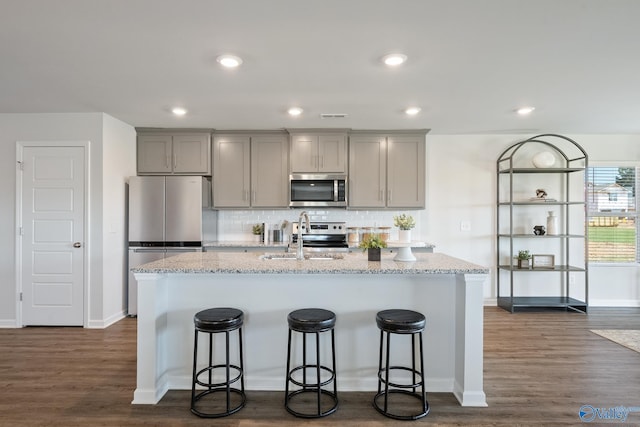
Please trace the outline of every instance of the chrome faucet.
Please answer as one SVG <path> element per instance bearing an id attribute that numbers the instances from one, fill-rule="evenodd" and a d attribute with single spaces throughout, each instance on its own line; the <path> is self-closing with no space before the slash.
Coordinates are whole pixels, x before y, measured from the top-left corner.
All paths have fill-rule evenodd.
<path id="1" fill-rule="evenodd" d="M 309 217 L 306 211 L 301 211 L 298 222 L 297 239 L 297 243 L 296 260 L 303 260 L 304 258 L 303 248 L 302 227 L 302 221 L 304 216 L 307 233 L 310 231 L 310 222 Z"/>

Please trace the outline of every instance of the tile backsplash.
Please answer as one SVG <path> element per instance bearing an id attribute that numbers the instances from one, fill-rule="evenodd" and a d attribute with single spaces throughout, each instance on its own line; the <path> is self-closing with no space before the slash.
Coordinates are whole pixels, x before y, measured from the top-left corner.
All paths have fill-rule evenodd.
<path id="1" fill-rule="evenodd" d="M 252 240 L 252 226 L 259 223 L 267 223 L 271 225 L 280 225 L 284 219 L 291 223 L 298 220 L 300 214 L 304 209 L 293 209 L 289 210 L 218 210 L 217 241 L 237 241 Z M 398 229 L 393 226 L 393 216 L 403 213 L 407 213 L 416 217 L 417 224 L 413 231 L 413 235 L 417 237 L 421 235 L 421 226 L 425 225 L 418 219 L 424 211 L 420 210 L 416 211 L 360 210 L 326 209 L 307 209 L 311 221 L 344 221 L 349 226 L 387 226 L 392 227 L 391 240 L 397 239 Z"/>

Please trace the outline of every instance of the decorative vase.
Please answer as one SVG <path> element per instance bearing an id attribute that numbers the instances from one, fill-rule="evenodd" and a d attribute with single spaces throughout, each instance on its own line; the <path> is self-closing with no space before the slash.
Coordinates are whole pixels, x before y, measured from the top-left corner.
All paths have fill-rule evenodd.
<path id="1" fill-rule="evenodd" d="M 558 233 L 557 218 L 554 211 L 548 211 L 547 223 L 546 230 L 547 235 L 557 235 Z"/>
<path id="2" fill-rule="evenodd" d="M 404 230 L 400 229 L 399 232 L 399 241 L 402 242 L 411 242 L 411 230 Z"/>
<path id="3" fill-rule="evenodd" d="M 381 259 L 381 249 L 379 248 L 370 248 L 367 250 L 368 256 L 368 261 L 380 261 Z"/>
<path id="4" fill-rule="evenodd" d="M 517 259 L 517 268 L 520 269 L 529 269 L 530 264 L 530 260 L 528 259 Z"/>

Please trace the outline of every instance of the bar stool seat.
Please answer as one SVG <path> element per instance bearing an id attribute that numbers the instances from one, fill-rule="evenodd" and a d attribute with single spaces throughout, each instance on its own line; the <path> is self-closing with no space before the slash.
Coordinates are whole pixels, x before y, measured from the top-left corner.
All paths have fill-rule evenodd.
<path id="1" fill-rule="evenodd" d="M 287 317 L 289 329 L 288 335 L 287 368 L 285 394 L 285 407 L 289 413 L 302 418 L 317 418 L 329 415 L 336 411 L 338 404 L 335 365 L 335 345 L 334 328 L 336 320 L 335 313 L 328 310 L 316 308 L 309 308 L 292 311 Z M 332 367 L 330 368 L 321 364 L 320 353 L 320 333 L 331 331 L 331 345 Z M 302 334 L 303 341 L 302 364 L 291 369 L 292 335 L 294 331 Z M 315 394 L 316 406 L 314 411 L 304 411 L 300 404 L 292 405 L 295 397 L 309 393 Z M 316 363 L 307 364 L 307 347 L 306 334 L 315 334 Z M 314 379 L 307 379 L 307 369 L 312 369 L 315 373 Z M 323 405 L 322 398 L 323 394 L 330 399 L 330 405 Z M 290 383 L 301 388 L 289 392 Z M 333 391 L 322 389 L 333 382 Z M 302 379 L 294 375 L 302 372 Z M 321 372 L 325 373 L 325 380 L 321 379 Z"/>
<path id="2" fill-rule="evenodd" d="M 217 418 L 230 415 L 238 411 L 245 406 L 246 400 L 244 385 L 243 353 L 242 346 L 242 329 L 244 314 L 240 309 L 226 308 L 206 309 L 195 314 L 194 319 L 195 331 L 194 342 L 193 370 L 191 404 L 191 412 L 198 416 L 205 418 Z M 198 337 L 199 333 L 209 333 L 208 365 L 197 371 Z M 213 364 L 213 350 L 214 334 L 225 333 L 225 364 Z M 226 399 L 223 403 L 218 402 L 213 398 L 207 400 L 207 404 L 217 407 L 223 405 L 224 409 L 213 412 L 207 411 L 203 408 L 197 408 L 197 403 L 206 396 L 224 392 Z M 229 333 L 238 330 L 239 356 L 239 365 L 230 363 L 230 354 Z M 213 382 L 213 374 L 216 369 L 225 369 L 225 381 Z M 239 401 L 232 406 L 232 394 L 239 396 Z M 196 385 L 206 388 L 202 391 L 196 394 Z M 207 380 L 199 379 L 203 374 L 207 374 Z M 230 386 L 239 381 L 240 388 Z M 231 379 L 231 369 L 235 376 Z"/>
<path id="3" fill-rule="evenodd" d="M 430 409 L 426 396 L 424 377 L 424 366 L 422 333 L 426 325 L 426 319 L 424 315 L 416 311 L 400 309 L 391 309 L 378 312 L 376 316 L 376 322 L 380 331 L 380 346 L 378 380 L 378 391 L 373 401 L 373 406 L 382 414 L 390 418 L 401 420 L 415 420 L 426 416 Z M 400 334 L 411 335 L 411 367 L 401 366 L 390 366 L 390 340 L 391 334 Z M 392 412 L 389 408 L 389 394 L 400 394 L 410 396 L 419 400 L 421 408 L 418 412 L 408 413 Z M 391 382 L 390 377 L 391 371 L 401 371 L 410 372 L 412 379 L 411 383 Z M 419 353 L 420 369 L 416 369 L 416 334 L 419 338 Z M 387 360 L 383 367 L 383 354 Z M 379 400 L 383 400 L 382 407 Z M 422 389 L 418 392 L 418 388 Z"/>

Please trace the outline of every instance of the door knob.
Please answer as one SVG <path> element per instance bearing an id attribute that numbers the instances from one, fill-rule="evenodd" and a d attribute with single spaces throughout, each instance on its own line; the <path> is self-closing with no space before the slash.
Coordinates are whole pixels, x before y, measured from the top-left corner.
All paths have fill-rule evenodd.
<path id="1" fill-rule="evenodd" d="M 79 248 L 83 245 L 79 242 L 75 242 L 73 245 L 74 248 Z"/>

